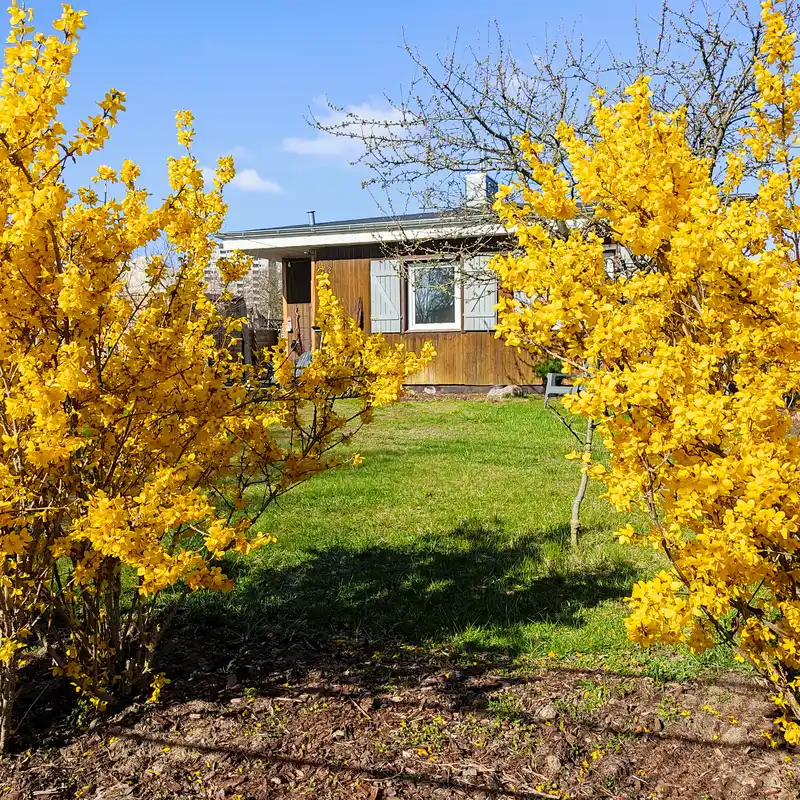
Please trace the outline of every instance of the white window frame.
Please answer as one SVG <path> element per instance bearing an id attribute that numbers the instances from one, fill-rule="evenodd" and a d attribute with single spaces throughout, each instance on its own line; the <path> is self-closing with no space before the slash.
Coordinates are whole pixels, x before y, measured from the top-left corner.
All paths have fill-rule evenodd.
<path id="1" fill-rule="evenodd" d="M 461 273 L 460 266 L 457 262 L 429 260 L 406 262 L 408 278 L 407 285 L 407 295 L 408 331 L 461 331 L 463 326 Z M 415 318 L 416 308 L 415 298 L 416 284 L 416 273 L 422 269 L 447 265 L 452 265 L 454 272 L 454 291 L 455 319 L 453 323 L 417 323 Z"/>

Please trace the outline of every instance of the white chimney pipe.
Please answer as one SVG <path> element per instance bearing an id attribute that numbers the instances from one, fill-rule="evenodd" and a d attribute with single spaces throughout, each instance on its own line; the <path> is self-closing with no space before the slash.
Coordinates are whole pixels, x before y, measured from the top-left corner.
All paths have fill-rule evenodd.
<path id="1" fill-rule="evenodd" d="M 310 210 L 307 212 L 308 216 L 308 224 L 313 227 L 315 224 L 315 212 L 314 210 Z"/>

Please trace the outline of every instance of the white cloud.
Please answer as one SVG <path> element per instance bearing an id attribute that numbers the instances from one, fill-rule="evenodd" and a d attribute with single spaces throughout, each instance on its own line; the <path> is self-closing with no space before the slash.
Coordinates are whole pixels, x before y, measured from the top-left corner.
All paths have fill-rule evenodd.
<path id="1" fill-rule="evenodd" d="M 283 188 L 276 182 L 262 177 L 255 169 L 248 168 L 246 169 L 238 170 L 230 185 L 246 192 L 267 193 L 278 194 L 283 192 Z M 213 184 L 215 173 L 215 169 L 208 166 L 204 166 L 200 168 L 203 175 L 206 188 L 210 188 Z"/>
<path id="2" fill-rule="evenodd" d="M 373 106 L 369 102 L 356 105 L 350 105 L 340 110 L 328 108 L 325 112 L 316 115 L 317 120 L 324 126 L 336 128 L 340 135 L 319 131 L 309 138 L 291 137 L 283 139 L 283 150 L 297 155 L 352 160 L 358 157 L 364 149 L 359 137 L 369 136 L 375 128 L 381 129 L 384 123 L 400 123 L 403 118 L 402 112 L 394 108 Z M 323 99 L 315 98 L 314 103 L 318 105 L 327 105 Z"/>
<path id="3" fill-rule="evenodd" d="M 326 157 L 335 156 L 349 156 L 357 152 L 360 148 L 355 140 L 346 139 L 323 133 L 311 138 L 285 138 L 283 142 L 284 151 L 295 154 Z"/>
<path id="4" fill-rule="evenodd" d="M 282 192 L 282 188 L 277 182 L 261 177 L 255 169 L 249 168 L 238 171 L 232 181 L 232 185 L 244 191 L 249 192 L 269 193 L 276 194 Z"/>
<path id="5" fill-rule="evenodd" d="M 207 166 L 202 166 L 200 169 L 204 180 L 205 188 L 208 189 L 212 186 L 215 177 L 216 171 L 213 167 Z"/>

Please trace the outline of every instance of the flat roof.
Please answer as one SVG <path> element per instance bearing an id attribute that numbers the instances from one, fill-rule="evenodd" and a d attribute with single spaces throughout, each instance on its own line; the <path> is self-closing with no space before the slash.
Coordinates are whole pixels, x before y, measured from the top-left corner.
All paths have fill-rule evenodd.
<path id="1" fill-rule="evenodd" d="M 342 220 L 317 222 L 313 225 L 308 223 L 295 225 L 261 228 L 238 231 L 225 231 L 220 233 L 219 237 L 248 236 L 280 235 L 322 228 L 329 229 L 334 227 L 357 228 L 379 225 L 385 226 L 394 222 L 413 222 L 423 220 L 434 220 L 442 216 L 434 212 L 398 215 L 396 216 L 380 216 Z"/>
<path id="2" fill-rule="evenodd" d="M 467 215 L 463 211 L 438 213 L 433 212 L 373 217 L 246 230 L 221 232 L 214 237 L 231 248 L 238 248 L 256 255 L 273 258 L 306 255 L 313 248 L 362 244 L 389 243 L 407 240 L 419 241 L 429 239 L 509 236 L 508 232 L 488 207 Z"/>
<path id="3" fill-rule="evenodd" d="M 279 237 L 290 235 L 321 233 L 328 234 L 338 231 L 347 232 L 351 231 L 384 230 L 392 228 L 428 226 L 438 223 L 444 226 L 452 225 L 455 220 L 468 221 L 463 212 L 425 212 L 421 213 L 369 217 L 344 220 L 336 220 L 285 226 L 234 231 L 224 231 L 217 234 L 217 238 L 225 239 Z M 498 220 L 488 210 L 484 212 L 477 212 L 473 215 L 475 223 Z"/>

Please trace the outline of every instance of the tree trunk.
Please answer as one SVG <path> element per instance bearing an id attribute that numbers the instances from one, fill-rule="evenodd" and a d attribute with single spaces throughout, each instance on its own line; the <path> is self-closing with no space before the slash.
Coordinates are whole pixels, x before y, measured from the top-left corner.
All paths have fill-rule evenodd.
<path id="1" fill-rule="evenodd" d="M 0 755 L 6 752 L 12 732 L 13 710 L 16 691 L 16 658 L 12 657 L 11 664 L 5 664 L 0 672 Z"/>
<path id="2" fill-rule="evenodd" d="M 581 461 L 582 470 L 580 483 L 572 507 L 572 512 L 570 525 L 571 539 L 571 543 L 572 547 L 577 547 L 578 543 L 578 538 L 581 530 L 580 513 L 581 506 L 585 496 L 589 478 L 585 462 Z M 582 455 L 591 454 L 595 424 L 594 420 L 588 419 L 587 424 L 582 451 Z"/>

